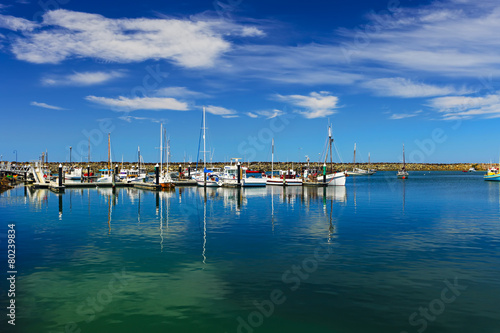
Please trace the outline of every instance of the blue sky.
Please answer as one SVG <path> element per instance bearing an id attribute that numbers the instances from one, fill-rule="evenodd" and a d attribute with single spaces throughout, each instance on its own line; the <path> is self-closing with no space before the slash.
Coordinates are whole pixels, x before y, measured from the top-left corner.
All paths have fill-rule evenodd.
<path id="1" fill-rule="evenodd" d="M 196 161 L 203 105 L 207 110 L 208 144 L 215 162 L 238 156 L 251 161 L 271 160 L 271 138 L 276 139 L 275 161 L 318 160 L 323 150 L 329 121 L 340 156 L 334 160 L 352 161 L 354 142 L 358 148 L 358 160 L 366 161 L 369 152 L 373 162 L 396 162 L 401 160 L 401 149 L 404 142 L 408 161 L 432 163 L 497 161 L 500 150 L 500 95 L 497 81 L 500 70 L 500 4 L 496 1 L 477 2 L 464 0 L 432 1 L 312 1 L 304 2 L 229 0 L 180 2 L 147 0 L 142 2 L 57 0 L 39 1 L 18 0 L 0 3 L 0 107 L 2 118 L 0 153 L 4 160 L 13 160 L 17 149 L 18 161 L 34 160 L 47 149 L 51 161 L 69 161 L 69 146 L 73 147 L 73 161 L 86 160 L 88 135 L 91 139 L 92 160 L 107 159 L 107 133 L 111 132 L 113 160 L 136 160 L 138 145 L 147 162 L 159 160 L 160 123 L 165 124 L 171 147 L 171 158 L 176 161 Z"/>

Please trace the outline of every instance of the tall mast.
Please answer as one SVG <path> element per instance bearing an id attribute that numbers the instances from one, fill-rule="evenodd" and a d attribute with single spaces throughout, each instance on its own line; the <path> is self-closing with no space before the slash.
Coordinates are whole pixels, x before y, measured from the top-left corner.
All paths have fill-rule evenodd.
<path id="1" fill-rule="evenodd" d="M 333 141 L 332 136 L 331 125 L 329 125 L 329 143 L 330 157 L 331 173 L 333 173 L 333 166 L 332 149 L 332 143 Z"/>
<path id="2" fill-rule="evenodd" d="M 90 165 L 90 136 L 88 139 L 88 162 Z"/>
<path id="3" fill-rule="evenodd" d="M 108 175 L 112 174 L 111 173 L 111 162 L 110 145 L 110 133 L 108 133 Z"/>
<path id="4" fill-rule="evenodd" d="M 272 171 L 271 178 L 275 177 L 274 176 L 274 138 L 272 138 Z"/>
<path id="5" fill-rule="evenodd" d="M 368 155 L 368 168 L 369 170 L 371 165 L 370 158 L 370 152 Z"/>
<path id="6" fill-rule="evenodd" d="M 403 167 L 405 170 L 405 155 L 404 142 L 403 145 Z"/>
<path id="7" fill-rule="evenodd" d="M 167 173 L 169 169 L 169 163 L 170 147 L 170 139 L 168 139 L 167 142 L 167 155 L 166 153 L 167 161 Z"/>
<path id="8" fill-rule="evenodd" d="M 356 142 L 354 145 L 354 155 L 353 162 L 355 168 L 356 158 Z"/>
<path id="9" fill-rule="evenodd" d="M 206 120 L 205 107 L 203 107 L 203 139 L 204 145 L 203 149 L 204 157 L 203 159 L 204 163 L 204 171 L 206 167 Z"/>
<path id="10" fill-rule="evenodd" d="M 140 150 L 140 146 L 138 146 L 138 165 L 139 163 L 138 168 L 139 168 L 138 172 L 140 173 L 141 165 L 141 157 Z"/>
<path id="11" fill-rule="evenodd" d="M 161 128 L 160 145 L 160 175 L 164 174 L 163 173 L 163 166 L 162 168 L 163 160 L 163 126 L 161 123 Z"/>

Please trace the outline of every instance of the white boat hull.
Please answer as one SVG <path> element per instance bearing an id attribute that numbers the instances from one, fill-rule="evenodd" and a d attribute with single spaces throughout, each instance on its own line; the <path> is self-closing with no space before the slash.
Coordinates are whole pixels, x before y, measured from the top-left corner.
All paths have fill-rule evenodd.
<path id="1" fill-rule="evenodd" d="M 330 174 L 326 175 L 326 181 L 329 187 L 330 186 L 345 186 L 346 180 L 346 176 L 345 172 L 337 172 Z M 323 182 L 323 176 L 318 176 L 317 179 L 318 182 Z"/>
<path id="2" fill-rule="evenodd" d="M 105 184 L 106 183 L 112 183 L 112 176 L 103 176 L 98 179 L 97 178 L 97 183 Z"/>
<path id="3" fill-rule="evenodd" d="M 245 187 L 265 187 L 267 183 L 267 180 L 264 178 L 247 178 L 242 180 L 242 186 Z"/>
<path id="4" fill-rule="evenodd" d="M 197 180 L 197 185 L 203 187 L 220 187 L 222 184 L 222 182 L 218 182 L 211 180 L 207 180 L 205 184 L 203 180 Z"/>
<path id="5" fill-rule="evenodd" d="M 287 179 L 273 178 L 269 178 L 266 180 L 266 184 L 269 185 L 288 186 L 301 186 L 303 183 L 302 179 Z"/>

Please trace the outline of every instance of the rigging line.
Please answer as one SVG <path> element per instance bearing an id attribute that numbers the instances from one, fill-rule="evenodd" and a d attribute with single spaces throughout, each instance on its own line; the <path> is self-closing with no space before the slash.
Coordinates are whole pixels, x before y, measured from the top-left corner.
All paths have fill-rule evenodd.
<path id="1" fill-rule="evenodd" d="M 343 160 L 341 156 L 335 143 L 335 139 L 333 142 L 333 143 L 337 154 L 342 165 L 343 164 L 344 164 Z"/>

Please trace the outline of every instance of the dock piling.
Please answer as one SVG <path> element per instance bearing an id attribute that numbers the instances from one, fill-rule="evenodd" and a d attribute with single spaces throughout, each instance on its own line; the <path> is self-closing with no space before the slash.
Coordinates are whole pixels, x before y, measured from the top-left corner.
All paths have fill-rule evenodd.
<path id="1" fill-rule="evenodd" d="M 158 162 L 155 166 L 155 175 L 156 185 L 159 185 L 159 167 Z"/>
<path id="2" fill-rule="evenodd" d="M 61 187 L 62 187 L 63 183 L 63 178 L 62 180 L 63 175 L 62 168 L 62 164 L 59 164 L 58 175 L 58 186 Z"/>

